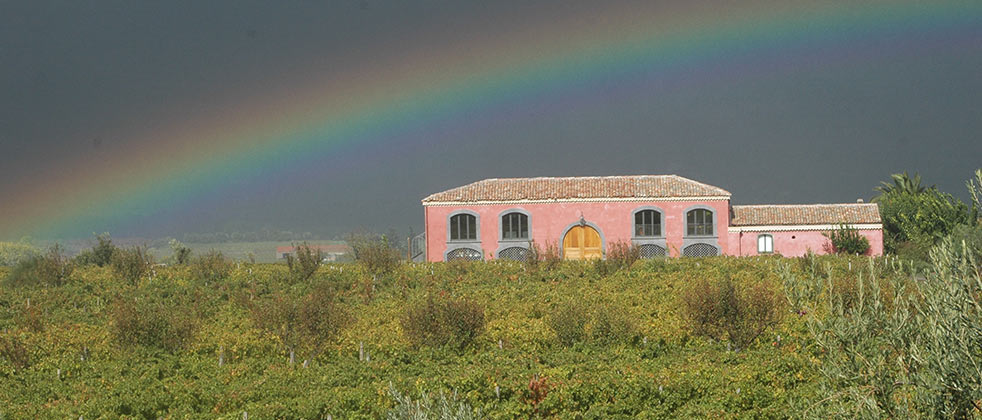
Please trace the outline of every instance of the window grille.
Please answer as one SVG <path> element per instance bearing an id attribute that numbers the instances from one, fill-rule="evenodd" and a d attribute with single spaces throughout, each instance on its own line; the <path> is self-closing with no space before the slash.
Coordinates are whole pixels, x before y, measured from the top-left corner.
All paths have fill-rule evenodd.
<path id="1" fill-rule="evenodd" d="M 478 261 L 482 260 L 482 253 L 476 250 L 468 248 L 460 248 L 450 251 L 447 255 L 447 261 Z"/>
<path id="2" fill-rule="evenodd" d="M 499 252 L 498 257 L 499 259 L 512 260 L 516 261 L 525 262 L 529 260 L 530 254 L 529 250 L 523 247 L 510 247 L 504 249 Z"/>
<path id="3" fill-rule="evenodd" d="M 683 250 L 683 256 L 690 257 L 697 257 L 714 256 L 718 255 L 718 249 L 711 245 L 702 243 L 698 243 L 687 246 Z"/>
<path id="4" fill-rule="evenodd" d="M 643 244 L 638 247 L 640 256 L 640 258 L 646 259 L 649 258 L 662 257 L 666 256 L 666 249 L 658 245 L 650 244 Z"/>

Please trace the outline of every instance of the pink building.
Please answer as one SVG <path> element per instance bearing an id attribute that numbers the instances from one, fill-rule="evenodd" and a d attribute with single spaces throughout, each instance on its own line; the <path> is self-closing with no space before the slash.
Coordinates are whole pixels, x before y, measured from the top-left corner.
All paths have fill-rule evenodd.
<path id="1" fill-rule="evenodd" d="M 568 259 L 601 258 L 612 243 L 631 243 L 639 247 L 643 257 L 728 255 L 741 256 L 775 253 L 786 256 L 800 256 L 809 251 L 819 254 L 828 252 L 828 240 L 822 233 L 844 225 L 857 229 L 870 243 L 869 255 L 881 255 L 883 251 L 882 226 L 877 205 L 861 203 L 801 205 L 731 205 L 729 191 L 675 175 L 488 179 L 430 195 L 422 200 L 425 217 L 425 259 L 429 261 L 472 260 L 500 258 L 525 259 L 532 241 L 540 247 L 555 246 L 563 257 Z"/>

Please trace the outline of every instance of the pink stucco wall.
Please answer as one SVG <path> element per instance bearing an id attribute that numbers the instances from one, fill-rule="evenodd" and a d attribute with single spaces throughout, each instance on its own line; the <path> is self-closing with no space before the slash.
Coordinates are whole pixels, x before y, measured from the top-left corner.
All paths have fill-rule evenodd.
<path id="1" fill-rule="evenodd" d="M 722 254 L 729 254 L 730 241 L 727 232 L 729 220 L 729 202 L 724 200 L 710 201 L 609 202 L 566 202 L 556 203 L 473 205 L 469 206 L 424 206 L 427 250 L 427 260 L 432 261 L 442 261 L 447 247 L 447 221 L 450 214 L 460 210 L 468 210 L 479 214 L 479 237 L 484 258 L 488 259 L 498 248 L 500 233 L 500 216 L 508 210 L 517 209 L 524 210 L 530 214 L 531 237 L 540 247 L 549 244 L 561 245 L 564 232 L 571 224 L 578 223 L 581 216 L 587 222 L 599 228 L 606 250 L 610 243 L 631 241 L 633 222 L 632 213 L 638 208 L 651 206 L 661 209 L 663 215 L 662 226 L 670 255 L 678 256 L 683 244 L 685 224 L 685 211 L 694 206 L 707 206 L 715 211 L 715 231 Z"/>
<path id="2" fill-rule="evenodd" d="M 757 241 L 758 235 L 766 233 L 773 236 L 773 243 L 774 253 L 789 257 L 795 257 L 805 255 L 809 250 L 816 254 L 825 254 L 828 240 L 820 231 L 806 231 L 740 232 L 730 233 L 730 255 L 750 256 L 758 255 Z M 883 255 L 883 241 L 882 230 L 877 229 L 873 230 L 859 230 L 860 234 L 866 237 L 870 244 L 870 249 L 867 255 Z"/>

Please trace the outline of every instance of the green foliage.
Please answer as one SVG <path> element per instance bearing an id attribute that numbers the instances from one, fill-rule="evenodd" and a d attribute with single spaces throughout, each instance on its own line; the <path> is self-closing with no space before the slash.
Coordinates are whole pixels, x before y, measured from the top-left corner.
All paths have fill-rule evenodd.
<path id="1" fill-rule="evenodd" d="M 892 183 L 881 182 L 881 186 L 875 188 L 874 190 L 880 192 L 881 196 L 891 194 L 908 194 L 915 195 L 925 192 L 926 188 L 921 185 L 921 177 L 918 173 L 912 179 L 905 170 L 902 174 L 891 174 Z"/>
<path id="2" fill-rule="evenodd" d="M 111 264 L 113 255 L 117 252 L 117 248 L 112 241 L 109 233 L 104 233 L 96 236 L 97 244 L 89 250 L 84 251 L 75 257 L 75 262 L 79 265 L 95 265 L 101 267 L 106 266 Z"/>
<path id="3" fill-rule="evenodd" d="M 931 257 L 934 268 L 925 281 L 917 283 L 922 300 L 915 301 L 916 310 L 917 334 L 905 343 L 914 366 L 915 382 L 927 391 L 918 394 L 925 413 L 934 418 L 969 418 L 982 414 L 982 276 L 972 250 L 946 239 L 932 251 Z"/>
<path id="4" fill-rule="evenodd" d="M 174 239 L 169 240 L 169 246 L 171 247 L 173 254 L 172 259 L 175 264 L 182 265 L 188 264 L 191 260 L 192 250 L 184 244 Z"/>
<path id="5" fill-rule="evenodd" d="M 946 236 L 958 225 L 970 222 L 969 207 L 949 194 L 939 191 L 935 188 L 930 188 L 916 194 L 894 191 L 882 194 L 877 198 L 883 223 L 885 245 L 887 252 L 893 253 L 905 242 L 933 245 Z"/>
<path id="6" fill-rule="evenodd" d="M 28 243 L 18 242 L 0 242 L 0 266 L 14 266 L 19 262 L 29 258 L 38 256 L 42 253 L 36 248 Z"/>
<path id="7" fill-rule="evenodd" d="M 27 369 L 31 364 L 31 355 L 25 344 L 17 337 L 0 335 L 0 356 L 4 357 L 15 369 Z"/>
<path id="8" fill-rule="evenodd" d="M 364 234 L 353 234 L 348 237 L 347 241 L 353 251 L 355 261 L 364 266 L 366 270 L 375 275 L 382 275 L 391 272 L 397 267 L 401 260 L 401 256 L 398 250 L 392 247 L 387 236 L 383 235 L 379 236 Z"/>
<path id="9" fill-rule="evenodd" d="M 579 342 L 585 342 L 589 339 L 598 343 L 626 342 L 635 337 L 638 328 L 636 323 L 625 309 L 615 304 L 607 304 L 592 306 L 580 300 L 576 300 L 560 306 L 547 320 L 548 325 L 556 335 L 561 345 L 567 348 Z"/>
<path id="10" fill-rule="evenodd" d="M 966 184 L 972 199 L 973 212 L 975 213 L 975 220 L 976 224 L 982 224 L 982 169 L 977 169 L 974 174 L 974 178 L 967 181 Z"/>
<path id="11" fill-rule="evenodd" d="M 143 277 L 149 273 L 153 262 L 152 256 L 148 254 L 145 247 L 136 246 L 128 249 L 121 248 L 117 248 L 110 258 L 110 265 L 114 274 L 120 279 L 132 284 L 138 283 Z"/>
<path id="12" fill-rule="evenodd" d="M 586 327 L 590 317 L 589 309 L 586 304 L 581 301 L 572 301 L 567 304 L 561 305 L 553 315 L 548 320 L 548 325 L 556 335 L 561 345 L 566 346 L 570 346 L 585 339 L 587 335 L 586 331 Z"/>
<path id="13" fill-rule="evenodd" d="M 401 326 L 405 336 L 415 346 L 423 345 L 436 347 L 445 346 L 457 349 L 462 349 L 472 344 L 485 328 L 485 314 L 482 306 L 468 299 L 447 297 L 443 296 L 435 297 L 431 294 L 424 300 L 410 307 L 401 319 Z"/>
<path id="14" fill-rule="evenodd" d="M 74 265 L 70 259 L 65 256 L 60 245 L 54 244 L 44 255 L 34 255 L 20 261 L 5 278 L 5 285 L 13 287 L 30 286 L 36 287 L 41 286 L 56 287 L 68 282 L 74 270 Z"/>
<path id="15" fill-rule="evenodd" d="M 191 339 L 196 326 L 193 314 L 185 307 L 172 301 L 154 295 L 139 294 L 115 299 L 110 314 L 110 331 L 115 341 L 124 346 L 139 346 L 160 349 L 172 353 L 185 349 Z"/>
<path id="16" fill-rule="evenodd" d="M 296 256 L 288 255 L 286 260 L 289 271 L 289 279 L 295 283 L 308 281 L 314 275 L 319 267 L 323 258 L 320 250 L 309 246 L 306 242 L 300 245 L 295 246 Z"/>
<path id="17" fill-rule="evenodd" d="M 295 296 L 285 292 L 279 291 L 260 301 L 248 301 L 244 302 L 251 316 L 253 324 L 281 343 L 283 350 L 289 354 L 291 365 L 295 360 L 295 355 L 299 353 L 311 360 L 321 353 L 327 344 L 338 336 L 343 328 L 351 322 L 351 316 L 337 303 L 335 293 L 327 283 L 320 283 L 314 287 L 312 291 L 304 296 Z"/>
<path id="18" fill-rule="evenodd" d="M 190 276 L 193 280 L 201 282 L 210 283 L 218 282 L 227 278 L 231 272 L 233 267 L 232 261 L 224 256 L 221 252 L 215 251 L 210 251 L 208 253 L 192 259 L 190 265 Z"/>
<path id="19" fill-rule="evenodd" d="M 461 400 L 455 392 L 449 395 L 440 391 L 435 401 L 427 394 L 423 393 L 419 399 L 414 400 L 407 394 L 401 394 L 390 382 L 389 387 L 389 394 L 396 405 L 386 413 L 386 420 L 474 420 L 483 418 L 482 412 L 472 409 L 466 402 Z"/>
<path id="20" fill-rule="evenodd" d="M 823 232 L 823 236 L 829 239 L 829 243 L 832 253 L 858 255 L 864 255 L 869 251 L 870 247 L 869 243 L 866 237 L 860 234 L 858 230 L 842 223 L 838 228 L 827 232 Z"/>
<path id="21" fill-rule="evenodd" d="M 689 324 L 695 334 L 719 340 L 726 338 L 739 350 L 748 347 L 764 332 L 778 323 L 783 313 L 780 308 L 781 299 L 779 294 L 763 283 L 753 283 L 740 290 L 730 277 L 714 281 L 703 279 L 696 280 L 683 295 L 683 309 Z"/>
<path id="22" fill-rule="evenodd" d="M 609 245 L 605 258 L 594 260 L 594 267 L 601 276 L 622 269 L 630 268 L 634 263 L 640 259 L 640 249 L 631 243 L 625 242 L 614 242 Z"/>

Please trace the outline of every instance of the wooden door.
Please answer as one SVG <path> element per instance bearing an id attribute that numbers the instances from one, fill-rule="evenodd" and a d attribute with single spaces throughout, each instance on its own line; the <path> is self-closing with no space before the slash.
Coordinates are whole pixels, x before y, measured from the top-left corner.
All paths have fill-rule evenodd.
<path id="1" fill-rule="evenodd" d="M 593 228 L 589 226 L 575 226 L 568 231 L 563 240 L 563 253 L 564 259 L 571 260 L 575 260 L 594 259 L 602 257 L 602 242 L 599 233 Z"/>

